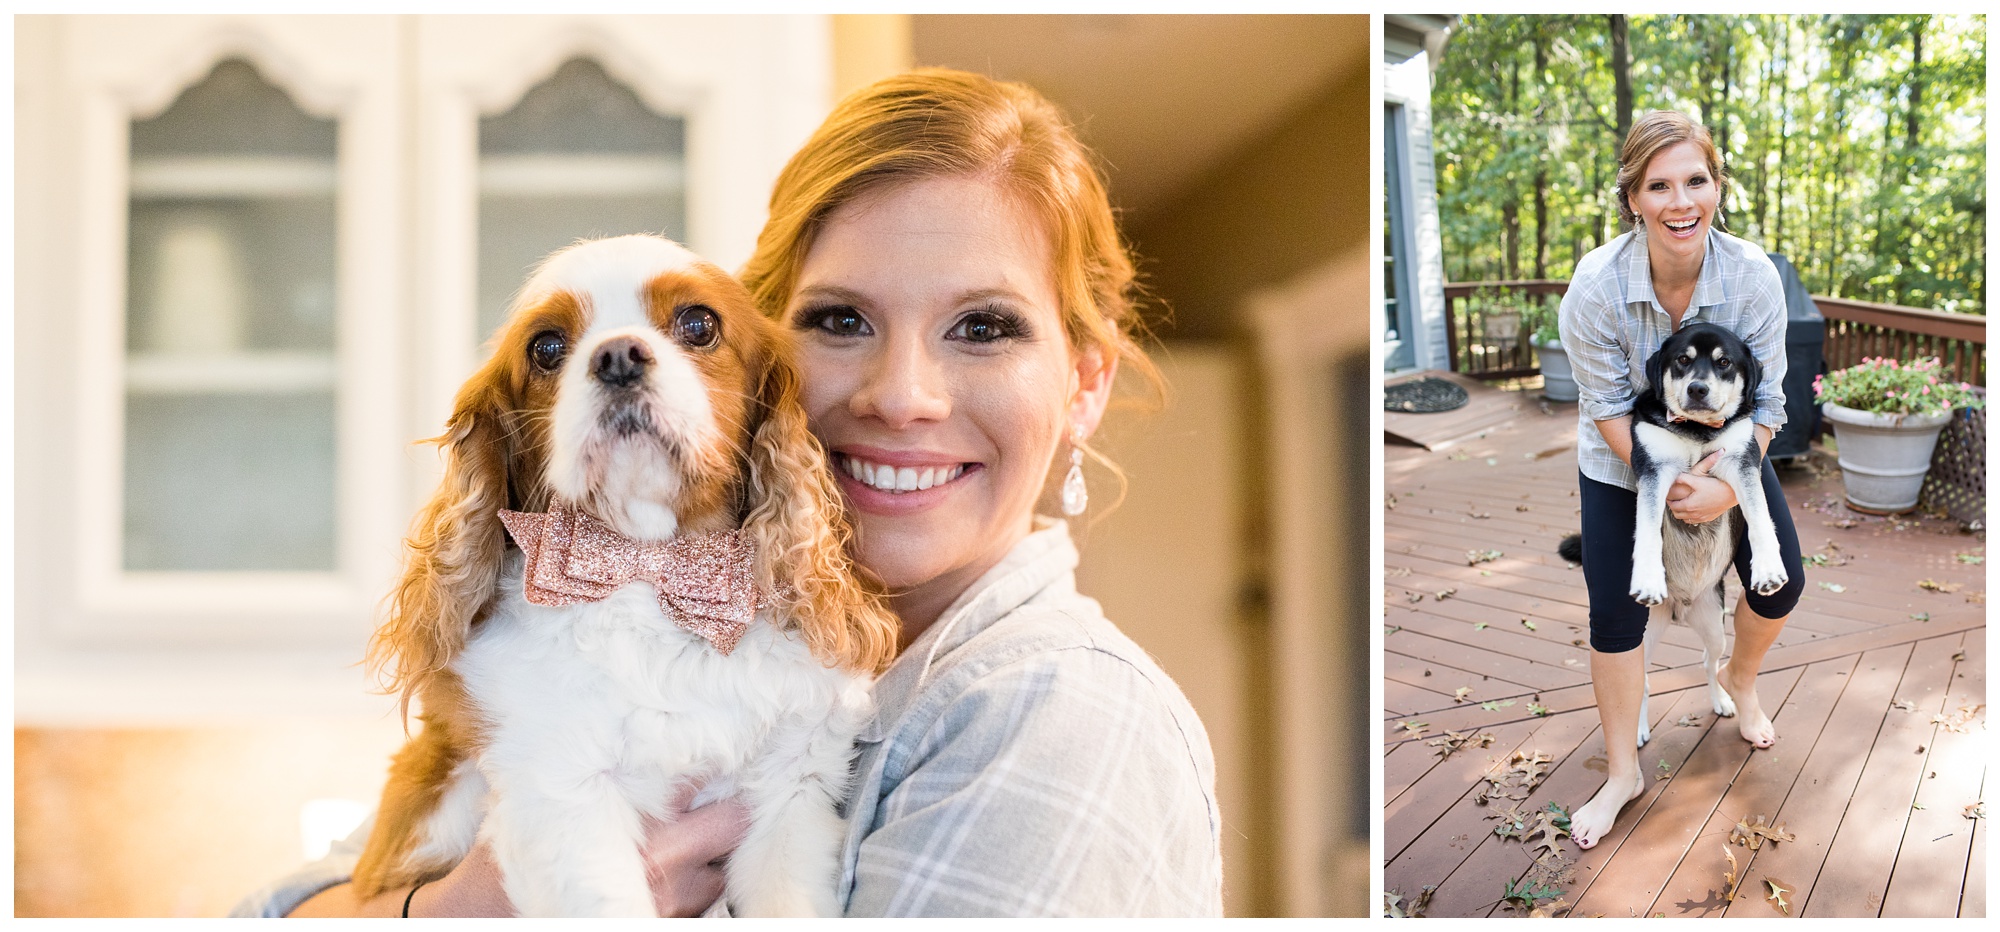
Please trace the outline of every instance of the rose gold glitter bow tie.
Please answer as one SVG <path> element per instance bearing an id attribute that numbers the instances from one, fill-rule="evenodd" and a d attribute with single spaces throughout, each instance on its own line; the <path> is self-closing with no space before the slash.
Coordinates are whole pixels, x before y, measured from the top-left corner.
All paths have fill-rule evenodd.
<path id="1" fill-rule="evenodd" d="M 754 615 L 759 601 L 754 582 L 752 547 L 734 531 L 680 537 L 665 543 L 638 542 L 565 505 L 554 503 L 547 514 L 501 510 L 498 515 L 526 556 L 525 596 L 531 603 L 558 606 L 600 601 L 628 582 L 645 581 L 656 586 L 662 612 L 679 626 L 705 639 L 725 656 L 733 650 Z"/>

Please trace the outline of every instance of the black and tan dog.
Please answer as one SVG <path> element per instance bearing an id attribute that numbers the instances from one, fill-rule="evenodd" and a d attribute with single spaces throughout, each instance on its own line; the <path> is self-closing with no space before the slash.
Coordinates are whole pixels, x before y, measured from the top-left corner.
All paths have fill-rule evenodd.
<path id="1" fill-rule="evenodd" d="M 1646 365 L 1647 388 L 1637 396 L 1632 413 L 1632 465 L 1638 483 L 1631 597 L 1652 609 L 1643 641 L 1647 656 L 1668 622 L 1686 623 L 1702 640 L 1713 710 L 1720 716 L 1735 715 L 1734 702 L 1716 680 L 1724 649 L 1723 578 L 1731 565 L 1739 542 L 1747 536 L 1751 552 L 1751 588 L 1762 595 L 1778 591 L 1789 579 L 1761 483 L 1762 455 L 1751 418 L 1762 369 L 1746 344 L 1730 330 L 1707 322 L 1683 327 L 1667 339 Z M 1720 519 L 1694 526 L 1673 517 L 1665 499 L 1676 478 L 1716 451 L 1722 453 L 1708 474 L 1729 484 L 1740 503 Z M 1637 743 L 1643 745 L 1649 738 L 1648 717 L 1642 703 Z M 1564 541 L 1564 556 L 1580 555 L 1580 542 Z"/>

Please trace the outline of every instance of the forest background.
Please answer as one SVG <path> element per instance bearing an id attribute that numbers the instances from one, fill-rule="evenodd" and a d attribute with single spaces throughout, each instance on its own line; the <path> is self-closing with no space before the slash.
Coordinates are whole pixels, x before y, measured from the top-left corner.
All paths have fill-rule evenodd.
<path id="1" fill-rule="evenodd" d="M 1446 275 L 1450 281 L 1566 279 L 1578 258 L 1624 231 L 1613 200 L 1618 148 L 1636 112 L 1679 109 L 1704 123 L 1723 153 L 1731 180 L 1723 204 L 1723 229 L 1790 258 L 1814 294 L 1982 315 L 1985 280 L 1985 17 L 1918 15 L 1466 15 L 1458 21 L 1433 79 L 1432 110 Z"/>

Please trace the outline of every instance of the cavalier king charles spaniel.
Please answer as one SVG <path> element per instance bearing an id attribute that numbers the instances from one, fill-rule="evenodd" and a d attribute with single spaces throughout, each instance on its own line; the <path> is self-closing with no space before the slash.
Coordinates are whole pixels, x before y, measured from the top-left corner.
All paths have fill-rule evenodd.
<path id="1" fill-rule="evenodd" d="M 627 236 L 580 243 L 553 254 L 521 289 L 491 357 L 459 392 L 441 444 L 447 463 L 440 489 L 414 520 L 404 572 L 368 654 L 391 688 L 420 701 L 422 728 L 394 758 L 375 823 L 353 880 L 367 897 L 446 874 L 482 835 L 489 841 L 514 908 L 530 916 L 653 916 L 656 910 L 639 848 L 644 818 L 664 818 L 677 791 L 700 782 L 703 800 L 737 794 L 751 812 L 749 832 L 726 866 L 726 902 L 736 915 L 835 915 L 842 800 L 857 734 L 871 713 L 867 684 L 894 653 L 897 624 L 851 566 L 840 496 L 806 421 L 784 330 L 758 313 L 745 289 L 723 271 L 662 237 Z"/>

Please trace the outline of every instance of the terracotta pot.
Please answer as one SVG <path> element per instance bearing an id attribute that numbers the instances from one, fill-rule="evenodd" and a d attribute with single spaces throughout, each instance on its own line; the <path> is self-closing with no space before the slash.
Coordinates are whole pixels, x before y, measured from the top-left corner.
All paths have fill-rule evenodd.
<path id="1" fill-rule="evenodd" d="M 1906 512 L 1916 507 L 1937 438 L 1952 415 L 1878 414 L 1827 403 L 1822 406 L 1825 419 L 1833 425 L 1849 508 L 1866 513 L 1891 514 Z"/>

